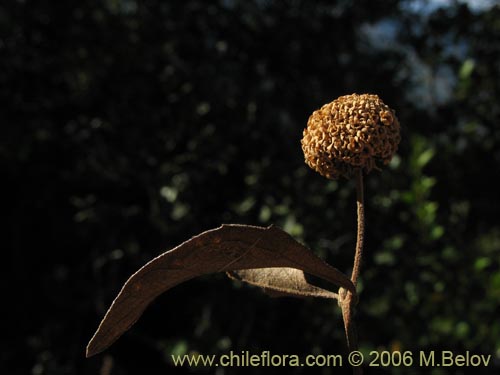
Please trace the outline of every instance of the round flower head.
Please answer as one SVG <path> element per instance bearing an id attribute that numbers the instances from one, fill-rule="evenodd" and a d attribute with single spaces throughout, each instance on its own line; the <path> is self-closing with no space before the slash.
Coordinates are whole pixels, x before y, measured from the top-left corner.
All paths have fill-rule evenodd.
<path id="1" fill-rule="evenodd" d="M 351 177 L 355 169 L 360 168 L 367 172 L 378 168 L 377 163 L 388 164 L 396 151 L 400 140 L 400 127 L 394 111 L 386 105 L 382 101 L 377 95 L 367 94 L 353 94 L 341 97 L 313 112 L 309 119 L 301 142 L 306 162 L 311 168 L 327 178 L 335 179 L 341 176 L 347 178 Z"/>

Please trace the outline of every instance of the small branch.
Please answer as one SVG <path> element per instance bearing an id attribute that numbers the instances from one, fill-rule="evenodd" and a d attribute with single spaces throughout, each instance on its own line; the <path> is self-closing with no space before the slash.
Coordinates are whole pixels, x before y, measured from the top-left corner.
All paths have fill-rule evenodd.
<path id="1" fill-rule="evenodd" d="M 363 250 L 365 218 L 364 217 L 364 200 L 363 177 L 363 173 L 361 169 L 357 169 L 355 178 L 356 182 L 357 204 L 357 240 L 354 261 L 353 269 L 351 279 L 354 285 L 357 285 L 357 281 L 360 271 Z"/>
<path id="2" fill-rule="evenodd" d="M 356 287 L 357 281 L 360 271 L 363 251 L 364 235 L 364 209 L 363 174 L 362 169 L 357 169 L 355 177 L 357 198 L 357 238 L 352 275 L 351 276 L 351 280 Z M 341 288 L 339 292 L 339 302 L 342 312 L 348 348 L 349 352 L 358 351 L 358 340 L 356 326 L 354 320 L 354 316 L 356 301 L 353 297 L 352 293 Z M 353 367 L 353 375 L 361 375 L 363 372 L 361 367 Z"/>

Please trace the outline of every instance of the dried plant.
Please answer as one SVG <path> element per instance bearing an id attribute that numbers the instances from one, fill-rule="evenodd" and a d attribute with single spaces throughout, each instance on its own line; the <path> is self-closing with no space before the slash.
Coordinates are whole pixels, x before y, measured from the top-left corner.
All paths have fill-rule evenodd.
<path id="1" fill-rule="evenodd" d="M 325 177 L 332 179 L 342 177 L 355 179 L 357 204 L 357 237 L 351 281 L 356 286 L 359 275 L 363 251 L 365 222 L 364 215 L 364 201 L 363 172 L 368 173 L 374 169 L 378 169 L 377 161 L 387 165 L 397 150 L 400 139 L 400 127 L 394 111 L 387 106 L 377 95 L 367 94 L 360 95 L 353 94 L 342 96 L 313 113 L 310 117 L 306 128 L 303 133 L 302 146 L 306 163 L 313 169 Z M 338 294 L 339 305 L 342 311 L 347 341 L 350 353 L 358 349 L 356 327 L 353 319 L 355 306 L 357 300 L 352 292 L 341 288 Z M 354 373 L 361 373 L 361 368 L 354 368 Z"/>
<path id="2" fill-rule="evenodd" d="M 149 304 L 162 293 L 183 282 L 201 275 L 217 272 L 226 272 L 230 278 L 261 287 L 271 296 L 319 297 L 337 299 L 342 312 L 349 351 L 358 349 L 354 312 L 358 300 L 356 288 L 363 253 L 364 225 L 363 173 L 378 169 L 380 163 L 387 164 L 396 151 L 400 140 L 400 128 L 395 113 L 376 95 L 365 94 L 361 95 L 353 94 L 340 97 L 313 113 L 310 117 L 301 142 L 306 162 L 310 167 L 325 177 L 331 179 L 342 177 L 355 179 L 357 194 L 357 237 L 353 268 L 350 278 L 318 257 L 310 250 L 275 226 L 263 227 L 229 224 L 200 234 L 152 260 L 129 278 L 107 312 L 87 347 L 87 358 L 106 349 L 137 321 Z M 339 287 L 338 293 L 315 286 L 308 281 L 306 273 L 323 279 Z M 355 373 L 361 373 L 361 368 L 353 368 Z"/>

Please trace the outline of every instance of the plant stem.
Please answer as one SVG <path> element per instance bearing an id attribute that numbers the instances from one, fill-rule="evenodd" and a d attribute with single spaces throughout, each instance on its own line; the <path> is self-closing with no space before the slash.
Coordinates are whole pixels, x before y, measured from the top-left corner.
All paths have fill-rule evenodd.
<path id="1" fill-rule="evenodd" d="M 363 250 L 364 236 L 364 228 L 365 224 L 364 211 L 364 202 L 363 173 L 361 169 L 357 169 L 355 178 L 356 182 L 357 206 L 357 240 L 354 260 L 353 269 L 351 277 L 351 280 L 356 287 L 356 285 L 360 270 L 361 263 Z"/>
<path id="2" fill-rule="evenodd" d="M 364 237 L 364 209 L 363 174 L 362 169 L 357 169 L 355 173 L 355 178 L 357 198 L 357 238 L 356 245 L 353 268 L 351 276 L 351 280 L 356 287 L 357 281 L 359 275 L 362 258 Z M 357 301 L 353 298 L 352 293 L 342 289 L 339 293 L 339 303 L 341 307 L 349 352 L 358 351 L 358 341 L 356 327 L 354 320 L 354 315 L 355 305 Z M 353 367 L 353 375 L 362 375 L 362 367 Z"/>

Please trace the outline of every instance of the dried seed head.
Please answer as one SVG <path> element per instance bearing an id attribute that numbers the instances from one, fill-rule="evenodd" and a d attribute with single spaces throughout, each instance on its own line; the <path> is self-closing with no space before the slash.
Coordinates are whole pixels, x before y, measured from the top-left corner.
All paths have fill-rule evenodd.
<path id="1" fill-rule="evenodd" d="M 377 163 L 388 164 L 397 150 L 400 139 L 400 127 L 394 111 L 386 105 L 382 101 L 377 95 L 367 94 L 353 94 L 341 97 L 313 112 L 309 119 L 301 142 L 306 162 L 311 168 L 327 178 L 334 179 L 341 177 L 350 178 L 355 169 L 360 168 L 369 173 L 373 168 L 378 169 Z"/>

